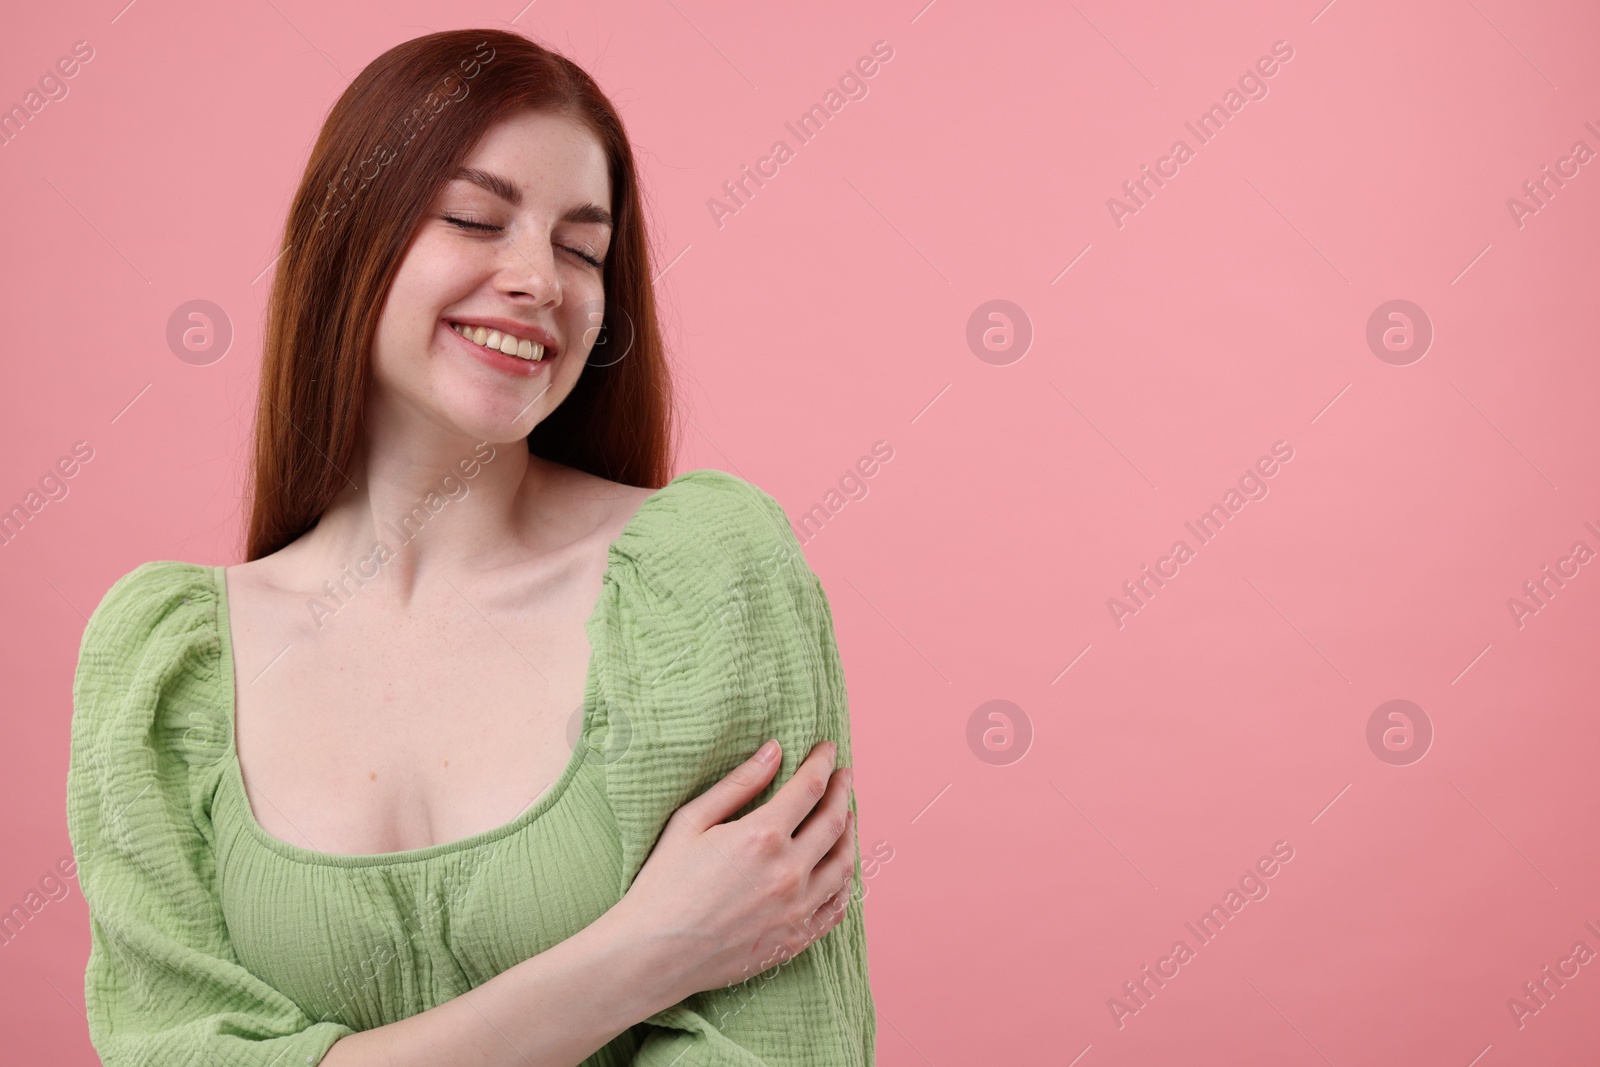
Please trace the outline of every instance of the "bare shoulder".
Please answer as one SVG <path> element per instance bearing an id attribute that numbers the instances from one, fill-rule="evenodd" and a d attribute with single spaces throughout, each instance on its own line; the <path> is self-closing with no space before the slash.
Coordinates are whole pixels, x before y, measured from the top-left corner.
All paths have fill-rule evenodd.
<path id="1" fill-rule="evenodd" d="M 301 587 L 304 580 L 297 580 L 296 564 L 303 553 L 298 541 L 267 555 L 253 560 L 226 566 L 225 571 L 231 599 L 239 596 L 258 597 L 290 592 Z"/>
<path id="2" fill-rule="evenodd" d="M 309 608 L 318 595 L 318 581 L 340 579 L 337 569 L 325 574 L 315 566 L 304 537 L 282 549 L 257 559 L 224 567 L 227 603 L 227 620 L 237 658 L 243 667 L 265 663 L 286 645 L 317 634 L 317 613 Z"/>
<path id="3" fill-rule="evenodd" d="M 616 539 L 644 501 L 657 491 L 653 488 L 636 486 L 614 481 L 570 467 L 561 467 L 557 484 L 564 499 L 563 507 L 587 514 L 592 529 L 607 543 Z"/>

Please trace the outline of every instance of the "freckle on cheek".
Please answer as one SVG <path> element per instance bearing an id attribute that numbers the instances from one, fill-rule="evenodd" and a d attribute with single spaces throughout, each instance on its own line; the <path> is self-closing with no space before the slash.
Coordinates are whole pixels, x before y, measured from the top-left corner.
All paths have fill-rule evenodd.
<path id="1" fill-rule="evenodd" d="M 369 771 L 369 780 L 376 781 L 378 776 L 375 771 Z"/>

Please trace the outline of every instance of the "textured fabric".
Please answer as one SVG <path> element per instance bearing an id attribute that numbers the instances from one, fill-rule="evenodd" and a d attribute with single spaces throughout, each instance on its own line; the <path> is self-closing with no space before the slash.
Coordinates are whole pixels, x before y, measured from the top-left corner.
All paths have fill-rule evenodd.
<path id="1" fill-rule="evenodd" d="M 671 813 L 725 775 L 770 735 L 785 748 L 776 780 L 745 811 L 766 800 L 820 739 L 836 741 L 841 765 L 851 760 L 847 700 L 829 604 L 778 504 L 758 488 L 718 470 L 685 472 L 646 500 L 610 548 L 600 599 L 585 626 L 592 648 L 580 738 L 562 775 L 531 808 L 501 827 L 431 848 L 370 856 L 339 856 L 305 850 L 267 835 L 250 812 L 233 743 L 234 671 L 223 569 L 170 561 L 144 564 L 109 590 L 85 630 L 75 682 L 67 815 L 93 935 L 85 985 L 90 1037 L 106 1065 L 296 1067 L 317 1062 L 340 1036 L 407 1018 L 459 995 L 592 923 L 626 892 Z M 859 894 L 838 926 L 794 958 L 734 986 L 697 994 L 621 1034 L 584 1064 L 848 1067 L 874 1063 L 875 1025 Z"/>

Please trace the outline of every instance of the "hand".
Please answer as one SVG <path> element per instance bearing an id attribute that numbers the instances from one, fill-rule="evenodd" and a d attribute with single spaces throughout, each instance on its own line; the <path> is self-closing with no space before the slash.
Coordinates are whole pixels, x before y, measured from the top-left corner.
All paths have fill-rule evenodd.
<path id="1" fill-rule="evenodd" d="M 732 985 L 791 958 L 836 925 L 844 917 L 853 880 L 855 855 L 854 816 L 849 809 L 850 769 L 832 770 L 837 747 L 829 741 L 816 745 L 791 778 L 765 803 L 741 819 L 725 821 L 767 786 L 780 763 L 778 743 L 769 741 L 770 758 L 763 762 L 760 751 L 700 796 L 676 809 L 623 900 L 613 909 L 659 963 L 665 988 L 675 1003 L 696 992 Z"/>

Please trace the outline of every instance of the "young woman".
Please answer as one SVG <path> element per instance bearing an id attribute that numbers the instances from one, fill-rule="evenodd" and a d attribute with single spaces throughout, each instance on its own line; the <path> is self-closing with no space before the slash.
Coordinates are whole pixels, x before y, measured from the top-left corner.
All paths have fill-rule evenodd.
<path id="1" fill-rule="evenodd" d="M 92 923 L 86 994 L 91 1039 L 106 1064 L 324 1065 L 856 1065 L 872 1063 L 875 1030 L 860 900 L 845 690 L 828 603 L 777 503 L 753 485 L 712 469 L 667 476 L 669 394 L 634 162 L 616 111 L 580 68 L 512 33 L 456 30 L 411 40 L 378 57 L 348 88 L 328 116 L 291 209 L 268 311 L 245 564 L 229 567 L 149 562 L 117 581 L 88 623 L 76 677 L 67 816 Z"/>

